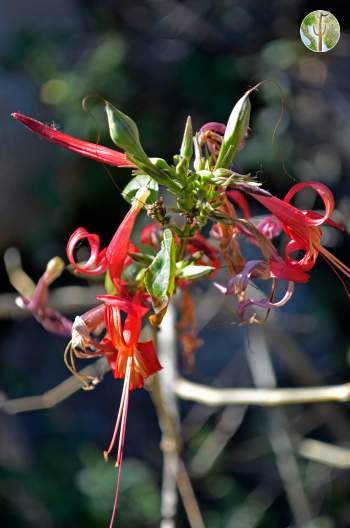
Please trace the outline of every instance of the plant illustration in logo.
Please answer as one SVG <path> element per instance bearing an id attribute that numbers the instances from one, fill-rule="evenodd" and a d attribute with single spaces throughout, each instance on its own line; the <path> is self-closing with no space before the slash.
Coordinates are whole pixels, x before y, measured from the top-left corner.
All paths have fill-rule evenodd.
<path id="1" fill-rule="evenodd" d="M 300 33 L 302 41 L 307 48 L 315 52 L 327 52 L 335 47 L 340 37 L 340 26 L 338 21 L 334 15 L 327 11 L 319 10 L 309 13 L 303 20 L 300 27 Z"/>

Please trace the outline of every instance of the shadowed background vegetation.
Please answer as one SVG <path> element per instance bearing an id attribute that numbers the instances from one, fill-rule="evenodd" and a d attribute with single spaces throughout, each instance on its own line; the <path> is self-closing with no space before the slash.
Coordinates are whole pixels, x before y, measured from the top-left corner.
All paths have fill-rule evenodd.
<path id="1" fill-rule="evenodd" d="M 331 53 L 314 54 L 300 42 L 299 25 L 307 13 L 318 8 L 313 2 L 210 0 L 87 1 L 3 0 L 0 22 L 0 102 L 1 138 L 0 252 L 13 245 L 21 251 L 24 268 L 37 280 L 52 255 L 64 256 L 69 234 L 80 225 L 99 235 L 107 243 L 127 208 L 112 180 L 122 189 L 128 180 L 128 170 L 104 167 L 40 140 L 8 117 L 13 110 L 36 117 L 80 138 L 111 146 L 105 118 L 97 98 L 90 98 L 87 113 L 80 106 L 85 95 L 96 94 L 109 100 L 137 121 L 146 153 L 168 159 L 178 151 L 186 115 L 191 114 L 196 130 L 206 121 L 226 121 L 233 105 L 246 88 L 266 78 L 277 81 L 283 93 L 285 112 L 272 147 L 271 138 L 280 112 L 281 94 L 273 84 L 267 84 L 252 97 L 252 138 L 237 159 L 237 171 L 257 173 L 267 189 L 281 197 L 295 181 L 319 180 L 333 188 L 337 205 L 337 219 L 350 229 L 350 57 L 349 16 L 341 2 L 332 2 L 331 10 L 341 24 L 341 38 Z M 77 394 L 51 410 L 14 416 L 0 415 L 0 518 L 3 526 L 32 527 L 106 526 L 112 501 L 115 475 L 113 466 L 104 464 L 101 454 L 112 431 L 121 386 L 108 377 L 94 392 Z M 259 409 L 224 409 L 207 416 L 201 407 L 181 405 L 186 444 L 185 455 L 207 526 L 241 528 L 299 526 L 288 503 L 276 462 L 271 433 L 288 428 L 295 446 L 306 435 L 350 448 L 350 430 L 347 405 L 294 407 L 280 414 Z M 349 305 L 346 293 L 328 266 L 320 261 L 309 284 L 299 286 L 291 304 L 273 320 L 276 333 L 271 342 L 279 386 L 345 382 L 349 378 L 348 321 Z M 8 296 L 0 297 L 1 327 L 1 391 L 12 397 L 44 392 L 68 376 L 62 360 L 64 340 L 46 334 L 33 320 L 15 318 Z M 159 526 L 160 437 L 155 413 L 146 391 L 132 394 L 120 507 L 120 526 L 151 528 Z M 252 382 L 245 356 L 246 330 L 230 324 L 230 314 L 221 311 L 203 330 L 204 346 L 198 351 L 197 366 L 191 378 L 209 383 L 225 369 L 219 384 L 227 386 L 250 386 Z M 350 525 L 349 494 L 349 470 L 336 470 L 302 459 L 298 460 L 315 527 L 344 528 Z M 349 264 L 349 240 L 330 230 L 324 235 L 335 254 Z M 301 195 L 299 207 L 313 208 L 313 195 Z M 12 291 L 3 269 L 0 282 L 4 293 Z M 68 276 L 60 279 L 59 286 L 79 283 Z M 184 513 L 180 508 L 178 526 L 187 527 Z"/>

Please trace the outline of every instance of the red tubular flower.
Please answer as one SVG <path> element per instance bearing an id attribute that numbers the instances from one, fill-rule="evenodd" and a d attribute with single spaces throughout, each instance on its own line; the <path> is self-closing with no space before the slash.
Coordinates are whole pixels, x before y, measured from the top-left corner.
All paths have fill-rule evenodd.
<path id="1" fill-rule="evenodd" d="M 111 279 L 116 286 L 118 286 L 123 269 L 124 263 L 128 255 L 131 234 L 137 217 L 142 205 L 136 202 L 131 208 L 116 231 L 109 245 L 106 250 L 106 258 L 108 263 L 108 267 Z"/>
<path id="2" fill-rule="evenodd" d="M 114 352 L 105 354 L 116 378 L 124 378 L 123 389 L 115 427 L 109 447 L 104 453 L 106 460 L 112 451 L 119 435 L 116 463 L 118 470 L 115 498 L 110 524 L 110 528 L 113 526 L 116 514 L 122 465 L 130 391 L 136 388 L 143 388 L 145 379 L 161 369 L 156 353 L 153 341 L 139 342 L 142 320 L 148 309 L 140 304 L 143 292 L 137 292 L 131 301 L 121 297 L 105 295 L 97 298 L 105 303 L 105 313 L 106 337 L 103 344 L 111 344 Z M 124 325 L 122 321 L 121 312 L 127 313 Z"/>
<path id="3" fill-rule="evenodd" d="M 108 247 L 100 251 L 100 240 L 98 235 L 87 232 L 86 229 L 81 227 L 74 231 L 69 240 L 67 246 L 67 257 L 76 272 L 91 275 L 103 274 L 108 268 L 111 279 L 117 288 L 120 286 L 121 276 L 125 262 L 128 256 L 129 247 L 136 248 L 130 241 L 130 237 L 137 217 L 145 202 L 149 193 L 148 189 L 142 188 L 138 193 L 130 209 L 117 229 Z M 75 261 L 74 253 L 77 246 L 83 239 L 87 239 L 90 247 L 90 256 L 85 263 L 79 264 Z"/>
<path id="4" fill-rule="evenodd" d="M 131 301 L 121 297 L 105 295 L 97 298 L 105 303 L 105 321 L 107 333 L 106 340 L 111 342 L 115 350 L 113 357 L 108 357 L 113 373 L 116 378 L 123 378 L 125 375 L 128 357 L 132 357 L 130 380 L 129 390 L 143 387 L 145 378 L 158 371 L 161 367 L 158 360 L 154 346 L 153 341 L 143 342 L 139 342 L 143 316 L 148 312 L 148 308 L 140 304 L 139 301 L 142 296 L 142 292 L 138 292 Z M 121 311 L 127 314 L 125 321 L 122 324 Z"/>
<path id="5" fill-rule="evenodd" d="M 19 113 L 11 113 L 12 117 L 23 124 L 31 130 L 51 142 L 81 155 L 95 160 L 108 165 L 123 167 L 136 167 L 132 162 L 128 160 L 125 154 L 101 145 L 77 139 L 69 135 L 63 133 L 37 120 Z"/>
<path id="6" fill-rule="evenodd" d="M 257 194 L 251 194 L 254 198 L 267 208 L 281 223 L 283 228 L 290 240 L 286 246 L 285 251 L 285 259 L 288 264 L 304 272 L 310 271 L 314 266 L 319 253 L 322 255 L 340 279 L 348 293 L 343 281 L 339 275 L 337 269 L 343 273 L 346 277 L 350 278 L 350 269 L 321 245 L 321 231 L 320 226 L 325 223 L 344 231 L 344 228 L 329 218 L 334 209 L 334 199 L 332 193 L 326 185 L 318 182 L 307 182 L 305 183 L 298 183 L 291 188 L 283 200 L 281 200 L 273 196 L 269 197 Z M 311 188 L 317 192 L 323 201 L 325 208 L 324 215 L 311 211 L 300 210 L 289 203 L 295 194 L 305 188 Z M 291 255 L 295 252 L 301 250 L 305 254 L 298 260 L 294 259 Z"/>

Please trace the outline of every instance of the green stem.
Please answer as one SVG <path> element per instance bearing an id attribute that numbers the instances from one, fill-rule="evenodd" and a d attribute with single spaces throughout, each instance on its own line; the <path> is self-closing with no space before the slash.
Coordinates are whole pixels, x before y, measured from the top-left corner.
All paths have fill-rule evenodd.
<path id="1" fill-rule="evenodd" d="M 180 236 L 180 244 L 178 250 L 177 257 L 177 261 L 182 260 L 184 254 L 186 243 L 190 235 L 191 229 L 191 228 L 190 224 L 186 223 Z"/>

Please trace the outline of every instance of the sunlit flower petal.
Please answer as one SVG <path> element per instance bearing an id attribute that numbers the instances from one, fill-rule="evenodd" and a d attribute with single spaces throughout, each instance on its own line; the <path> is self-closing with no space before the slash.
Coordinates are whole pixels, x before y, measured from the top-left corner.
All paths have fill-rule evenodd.
<path id="1" fill-rule="evenodd" d="M 11 113 L 12 117 L 23 124 L 36 133 L 50 142 L 56 144 L 81 155 L 109 165 L 123 167 L 136 167 L 132 162 L 128 160 L 125 154 L 101 145 L 96 144 L 78 139 L 63 133 L 37 120 L 19 113 Z"/>

